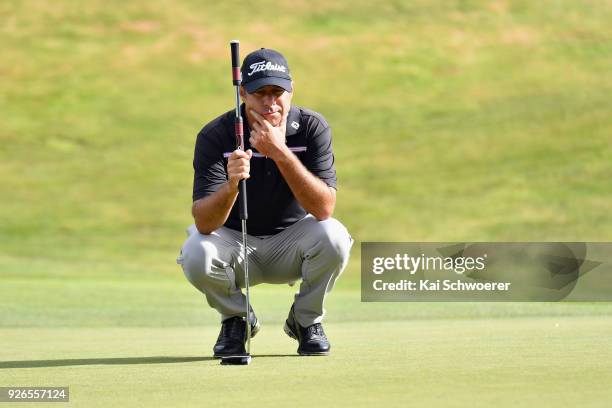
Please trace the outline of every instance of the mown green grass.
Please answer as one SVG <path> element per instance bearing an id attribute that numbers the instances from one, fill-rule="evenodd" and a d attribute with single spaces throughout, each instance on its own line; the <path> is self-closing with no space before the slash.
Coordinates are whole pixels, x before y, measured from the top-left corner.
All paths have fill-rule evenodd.
<path id="1" fill-rule="evenodd" d="M 0 3 L 0 217 L 0 361 L 129 359 L 72 366 L 0 367 L 0 384 L 70 384 L 78 405 L 135 405 L 227 403 L 227 391 L 249 380 L 253 392 L 234 391 L 234 403 L 311 405 L 312 398 L 324 405 L 399 405 L 602 406 L 611 372 L 605 339 L 612 313 L 609 304 L 474 304 L 458 303 L 372 304 L 359 301 L 359 241 L 443 241 L 610 240 L 612 93 L 612 1 L 500 1 L 273 2 L 268 0 L 237 5 L 231 2 L 7 1 Z M 223 371 L 214 361 L 200 360 L 160 363 L 147 357 L 208 357 L 218 328 L 217 316 L 184 278 L 175 260 L 190 218 L 193 143 L 203 124 L 232 107 L 228 41 L 241 39 L 242 54 L 261 46 L 280 49 L 289 59 L 295 81 L 295 102 L 322 112 L 333 127 L 339 188 L 336 214 L 357 241 L 350 264 L 328 303 L 327 326 L 335 350 L 332 359 L 259 358 L 248 370 Z M 255 287 L 253 301 L 265 328 L 256 344 L 256 353 L 293 355 L 296 346 L 279 331 L 295 290 L 285 287 Z"/>
<path id="2" fill-rule="evenodd" d="M 611 354 L 608 339 L 611 334 L 610 318 L 557 318 L 446 320 L 410 322 L 388 322 L 340 323 L 329 325 L 328 334 L 339 344 L 329 358 L 301 358 L 295 356 L 295 343 L 281 333 L 280 327 L 267 327 L 253 340 L 254 360 L 248 367 L 226 367 L 203 355 L 208 349 L 200 339 L 216 335 L 216 329 L 175 328 L 33 329 L 8 329 L 0 340 L 0 372 L 10 385 L 37 382 L 58 386 L 70 385 L 71 402 L 79 406 L 184 406 L 219 405 L 235 407 L 247 405 L 262 406 L 398 406 L 416 405 L 421 406 L 572 406 L 605 407 L 610 397 L 609 383 L 612 379 Z M 372 341 L 372 332 L 377 332 L 376 341 Z M 13 350 L 7 353 L 7 343 Z"/>

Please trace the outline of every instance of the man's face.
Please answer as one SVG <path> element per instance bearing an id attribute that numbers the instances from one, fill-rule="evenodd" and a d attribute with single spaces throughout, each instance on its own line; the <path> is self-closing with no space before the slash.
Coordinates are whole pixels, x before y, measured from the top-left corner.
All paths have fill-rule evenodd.
<path id="1" fill-rule="evenodd" d="M 247 93 L 244 87 L 240 87 L 240 94 L 242 99 L 245 104 L 247 117 L 249 124 L 255 121 L 250 112 L 251 109 L 263 116 L 272 126 L 277 127 L 281 124 L 282 118 L 287 115 L 290 109 L 293 92 L 288 92 L 281 88 L 273 85 L 269 85 L 258 89 L 252 93 Z"/>

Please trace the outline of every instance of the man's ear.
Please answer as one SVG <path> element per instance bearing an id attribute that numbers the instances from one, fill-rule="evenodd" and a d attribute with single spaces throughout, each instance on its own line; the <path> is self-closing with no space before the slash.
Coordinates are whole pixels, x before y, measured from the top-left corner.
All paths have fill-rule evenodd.
<path id="1" fill-rule="evenodd" d="M 239 89 L 240 97 L 242 98 L 243 102 L 246 97 L 246 92 L 244 88 L 245 87 L 241 85 Z"/>

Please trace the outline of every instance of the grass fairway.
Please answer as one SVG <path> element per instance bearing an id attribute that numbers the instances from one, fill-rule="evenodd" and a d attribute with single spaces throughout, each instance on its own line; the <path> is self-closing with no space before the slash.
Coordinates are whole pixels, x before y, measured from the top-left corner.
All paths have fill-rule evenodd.
<path id="1" fill-rule="evenodd" d="M 336 1 L 264 1 L 240 4 L 206 1 L 67 1 L 8 0 L 0 2 L 0 267 L 0 386 L 70 386 L 73 406 L 422 406 L 571 407 L 608 406 L 612 396 L 611 303 L 361 303 L 359 293 L 359 242 L 372 241 L 610 241 L 612 98 L 612 0 L 548 0 Z M 217 316 L 185 280 L 175 260 L 190 218 L 193 147 L 196 133 L 207 121 L 232 108 L 233 92 L 230 81 L 229 40 L 241 39 L 242 54 L 261 46 L 280 49 L 289 59 L 295 81 L 295 103 L 323 112 L 333 128 L 339 187 L 336 214 L 356 240 L 351 262 L 329 300 L 326 327 L 334 352 L 329 358 L 296 358 L 296 344 L 281 332 L 294 289 L 286 287 L 254 287 L 254 306 L 265 327 L 254 341 L 255 360 L 250 367 L 222 367 L 209 358 L 218 330 Z"/>
<path id="2" fill-rule="evenodd" d="M 358 292 L 345 280 L 327 303 L 330 316 L 325 328 L 333 346 L 331 357 L 297 357 L 297 344 L 283 333 L 282 324 L 293 290 L 287 287 L 256 286 L 253 290 L 254 306 L 264 326 L 253 342 L 254 361 L 247 367 L 224 367 L 211 357 L 211 349 L 219 329 L 216 316 L 204 307 L 203 299 L 181 282 L 167 280 L 140 286 L 135 282 L 95 280 L 67 286 L 58 298 L 40 295 L 48 304 L 36 307 L 34 298 L 22 303 L 33 307 L 14 314 L 24 319 L 0 330 L 0 377 L 4 385 L 44 384 L 70 387 L 71 403 L 80 406 L 217 406 L 285 406 L 289 401 L 296 406 L 373 406 L 398 407 L 413 404 L 421 406 L 564 406 L 605 407 L 611 396 L 609 384 L 612 379 L 612 349 L 608 340 L 612 334 L 612 304 L 565 303 L 418 303 L 410 304 L 360 303 Z M 19 292 L 14 280 L 7 283 L 14 294 Z M 58 287 L 51 284 L 42 288 L 54 292 Z M 18 296 L 7 294 L 9 301 Z M 169 306 L 177 310 L 163 310 Z"/>
<path id="3" fill-rule="evenodd" d="M 609 385 L 612 380 L 612 350 L 609 345 L 612 328 L 612 318 L 538 317 L 530 318 L 464 319 L 422 321 L 345 322 L 328 325 L 328 333 L 335 342 L 334 354 L 328 358 L 302 358 L 295 355 L 296 344 L 283 334 L 278 324 L 264 329 L 253 342 L 255 358 L 249 367 L 226 367 L 207 356 L 210 340 L 216 336 L 218 328 L 213 326 L 202 328 L 81 328 L 11 329 L 3 331 L 0 370 L 4 382 L 12 384 L 50 384 L 59 386 L 70 384 L 71 402 L 80 406 L 246 406 L 284 406 L 288 404 L 299 407 L 336 406 L 486 406 L 605 407 L 610 397 Z"/>

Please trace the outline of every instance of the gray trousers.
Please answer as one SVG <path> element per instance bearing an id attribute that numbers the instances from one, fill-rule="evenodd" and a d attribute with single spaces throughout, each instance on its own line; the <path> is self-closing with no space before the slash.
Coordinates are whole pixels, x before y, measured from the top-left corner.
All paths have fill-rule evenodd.
<path id="1" fill-rule="evenodd" d="M 249 284 L 256 285 L 261 283 L 282 284 L 291 284 L 301 279 L 300 287 L 294 298 L 294 307 L 296 319 L 303 328 L 322 321 L 325 313 L 324 304 L 325 296 L 329 293 L 348 262 L 353 240 L 344 226 L 338 220 L 331 218 L 320 222 L 311 215 L 307 216 L 278 234 L 266 237 L 248 236 L 247 250 L 249 258 Z M 222 227 L 208 235 L 199 234 L 193 225 L 188 230 L 189 235 L 182 248 L 179 260 L 188 281 L 205 295 L 209 305 L 219 312 L 222 320 L 235 316 L 246 317 L 246 299 L 241 290 L 244 286 L 244 265 L 241 232 Z"/>

